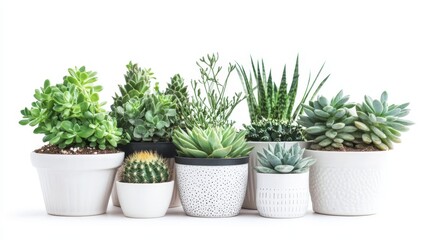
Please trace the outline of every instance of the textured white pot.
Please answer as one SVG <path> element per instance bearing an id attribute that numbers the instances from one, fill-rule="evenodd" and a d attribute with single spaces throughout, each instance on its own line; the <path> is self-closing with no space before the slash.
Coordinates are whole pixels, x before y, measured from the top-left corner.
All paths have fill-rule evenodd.
<path id="1" fill-rule="evenodd" d="M 187 215 L 199 217 L 230 217 L 238 215 L 243 203 L 247 184 L 248 170 L 247 158 L 244 164 L 224 165 L 212 166 L 214 165 L 194 165 L 182 164 L 178 162 L 178 158 L 176 158 L 176 167 L 177 179 L 182 205 L 184 210 Z M 218 161 L 215 159 L 207 159 L 207 161 Z M 225 158 L 220 161 L 225 161 Z"/>
<path id="2" fill-rule="evenodd" d="M 369 152 L 344 152 L 322 151 L 306 150 L 304 155 L 313 157 L 317 160 L 310 170 L 310 190 L 314 212 L 323 214 L 334 215 L 368 215 L 376 213 L 379 205 L 381 183 L 383 166 L 390 152 L 383 151 Z"/>
<path id="3" fill-rule="evenodd" d="M 118 195 L 122 210 L 125 216 L 133 218 L 152 218 L 161 217 L 165 215 L 168 209 L 172 196 L 174 185 L 174 181 L 159 183 L 146 184 L 124 183 L 117 180 L 116 184 Z"/>
<path id="4" fill-rule="evenodd" d="M 177 183 L 175 180 L 173 192 L 171 199 L 171 201 L 169 207 L 172 208 L 181 206 L 181 205 Z M 117 192 L 116 181 L 120 181 L 119 173 L 118 171 L 115 178 L 116 180 L 113 187 L 111 197 L 113 205 L 117 207 L 121 207 Z M 174 180 L 176 179 L 175 174 L 176 176 L 175 166 L 174 168 L 175 161 L 174 163 L 174 158 L 170 158 L 172 159 L 167 159 L 167 162 L 169 166 L 169 169 L 171 169 L 171 175 L 172 173 L 171 179 Z"/>
<path id="5" fill-rule="evenodd" d="M 256 188 L 256 205 L 260 215 L 264 217 L 275 218 L 295 218 L 304 216 L 307 210 L 309 198 L 309 175 L 307 171 L 306 173 L 296 174 L 270 174 L 256 173 L 257 177 Z"/>
<path id="6" fill-rule="evenodd" d="M 253 149 L 249 157 L 248 173 L 249 172 L 248 182 L 245 199 L 243 204 L 243 208 L 248 209 L 256 209 L 256 179 L 257 177 L 254 171 L 254 167 L 258 165 L 257 157 L 257 152 L 262 152 L 264 148 L 268 148 L 269 145 L 274 145 L 279 142 L 253 142 L 251 141 L 247 144 L 253 148 Z M 288 149 L 294 145 L 295 143 L 299 143 L 301 148 L 307 148 L 307 142 L 280 142 L 280 143 L 285 145 L 286 149 Z"/>
<path id="7" fill-rule="evenodd" d="M 110 154 L 72 155 L 50 154 L 42 154 L 31 152 L 31 158 L 33 166 L 37 168 L 46 208 L 47 213 L 52 215 L 71 216 L 85 216 L 102 214 L 106 212 L 107 207 L 116 171 L 121 164 L 124 158 L 124 152 Z"/>

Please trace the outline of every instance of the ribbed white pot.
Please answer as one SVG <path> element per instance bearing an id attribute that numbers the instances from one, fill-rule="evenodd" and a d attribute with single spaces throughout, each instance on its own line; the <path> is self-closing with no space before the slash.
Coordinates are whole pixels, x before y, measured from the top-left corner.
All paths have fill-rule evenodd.
<path id="1" fill-rule="evenodd" d="M 313 157 L 317 160 L 310 170 L 310 190 L 313 207 L 314 212 L 323 214 L 334 215 L 346 215 L 350 216 L 375 214 L 379 206 L 383 166 L 389 154 L 389 151 L 361 152 L 343 152 L 306 150 L 304 155 Z"/>
<path id="2" fill-rule="evenodd" d="M 164 216 L 169 208 L 174 186 L 174 181 L 159 183 L 136 184 L 134 183 L 124 183 L 117 180 L 116 184 L 118 195 L 122 210 L 125 216 L 133 218 L 155 218 Z"/>
<path id="3" fill-rule="evenodd" d="M 176 167 L 177 179 L 180 195 L 181 203 L 186 214 L 190 216 L 201 217 L 230 217 L 238 215 L 243 203 L 246 189 L 248 172 L 247 159 L 237 164 L 223 165 L 195 165 L 177 163 L 180 157 L 176 157 Z M 231 159 L 206 159 L 207 162 L 212 161 L 220 163 L 223 161 L 228 161 Z"/>
<path id="4" fill-rule="evenodd" d="M 306 214 L 309 200 L 309 175 L 307 171 L 306 173 L 294 174 L 270 174 L 256 173 L 257 178 L 256 187 L 256 205 L 260 215 L 264 217 L 275 218 L 295 218 L 304 216 Z"/>
<path id="5" fill-rule="evenodd" d="M 254 142 L 250 141 L 248 145 L 254 148 L 253 149 L 249 156 L 249 160 L 248 171 L 249 173 L 245 199 L 243 204 L 243 208 L 248 209 L 256 209 L 256 179 L 257 177 L 254 171 L 254 167 L 258 165 L 257 157 L 257 152 L 262 152 L 264 148 L 268 148 L 269 145 L 274 145 L 279 142 Z M 294 144 L 299 143 L 301 148 L 307 148 L 307 142 L 280 142 L 280 143 L 285 145 L 286 149 L 288 149 L 294 145 Z"/>
<path id="6" fill-rule="evenodd" d="M 181 205 L 177 183 L 177 181 L 174 181 L 174 187 L 169 207 L 172 208 L 181 206 Z M 117 192 L 116 182 L 115 183 L 113 187 L 111 197 L 113 205 L 117 207 L 121 207 Z M 169 169 L 171 169 L 171 179 L 175 180 L 176 178 L 176 173 L 174 165 L 175 165 L 175 161 L 174 158 L 170 158 L 166 160 L 169 166 Z M 117 182 L 118 181 L 120 181 L 119 170 L 115 178 Z"/>
<path id="7" fill-rule="evenodd" d="M 43 154 L 32 152 L 31 157 L 33 166 L 37 168 L 47 213 L 52 215 L 69 216 L 85 216 L 102 214 L 106 212 L 109 199 L 117 168 L 120 166 L 124 158 L 123 152 L 109 154 L 73 155 L 51 154 Z"/>

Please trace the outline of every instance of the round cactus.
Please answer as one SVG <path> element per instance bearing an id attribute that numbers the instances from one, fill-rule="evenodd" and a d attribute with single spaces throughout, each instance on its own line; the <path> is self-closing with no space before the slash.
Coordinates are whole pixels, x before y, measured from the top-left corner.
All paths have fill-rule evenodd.
<path id="1" fill-rule="evenodd" d="M 125 162 L 122 167 L 122 182 L 133 183 L 158 183 L 165 182 L 169 180 L 169 169 L 164 159 L 155 153 L 146 151 L 141 151 L 133 154 L 126 158 Z"/>
<path id="2" fill-rule="evenodd" d="M 310 101 L 308 105 L 304 105 L 304 111 L 307 116 L 301 115 L 298 123 L 305 127 L 306 127 L 306 138 L 309 140 L 313 140 L 314 144 L 310 145 L 312 149 L 319 149 L 332 147 L 335 148 L 343 148 L 345 146 L 353 147 L 357 140 L 355 132 L 358 130 L 354 125 L 354 121 L 358 118 L 355 116 L 351 115 L 349 109 L 354 107 L 354 104 L 348 102 L 349 96 L 343 96 L 343 92 L 341 91 L 330 101 L 322 96 L 318 97 L 317 101 Z"/>

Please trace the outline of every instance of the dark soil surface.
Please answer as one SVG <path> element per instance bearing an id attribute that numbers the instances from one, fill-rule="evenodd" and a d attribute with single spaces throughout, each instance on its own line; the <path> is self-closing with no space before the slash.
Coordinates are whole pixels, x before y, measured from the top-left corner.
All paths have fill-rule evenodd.
<path id="1" fill-rule="evenodd" d="M 340 148 L 336 148 L 330 147 L 321 149 L 319 150 L 325 151 L 329 151 L 346 152 L 367 152 L 382 151 L 377 148 L 373 146 L 369 145 L 370 146 L 362 146 L 358 148 L 354 148 L 345 146 L 345 147 L 338 149 Z M 310 150 L 312 150 L 311 147 Z"/>
<path id="2" fill-rule="evenodd" d="M 61 149 L 57 146 L 53 145 L 47 145 L 35 150 L 36 153 L 49 154 L 56 154 L 73 155 L 94 154 L 103 154 L 118 153 L 119 151 L 115 149 L 108 149 L 102 150 L 89 147 L 79 148 L 81 147 L 72 147 Z"/>

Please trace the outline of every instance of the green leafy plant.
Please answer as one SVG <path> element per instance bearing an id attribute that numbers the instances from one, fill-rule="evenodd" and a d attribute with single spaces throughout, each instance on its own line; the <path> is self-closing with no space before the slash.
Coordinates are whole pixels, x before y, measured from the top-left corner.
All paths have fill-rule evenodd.
<path id="1" fill-rule="evenodd" d="M 302 126 L 295 124 L 290 124 L 287 122 L 280 120 L 268 120 L 264 119 L 250 125 L 245 125 L 245 129 L 248 131 L 246 137 L 248 141 L 267 141 L 271 142 L 276 141 L 276 142 L 281 141 L 304 141 L 302 130 Z"/>
<path id="2" fill-rule="evenodd" d="M 261 121 L 266 122 L 274 121 L 273 125 L 282 122 L 282 128 L 289 128 L 287 136 L 282 139 L 291 139 L 290 141 L 300 141 L 303 137 L 299 127 L 296 127 L 296 121 L 299 114 L 302 113 L 302 104 L 305 103 L 312 93 L 310 100 L 313 99 L 328 79 L 330 75 L 326 76 L 319 84 L 312 94 L 313 89 L 323 69 L 323 64 L 314 80 L 311 80 L 311 74 L 308 80 L 303 96 L 295 107 L 297 95 L 299 79 L 299 58 L 297 57 L 292 81 L 289 90 L 286 74 L 286 64 L 284 67 L 282 76 L 279 87 L 272 79 L 271 69 L 267 77 L 263 59 L 255 64 L 251 57 L 252 70 L 253 74 L 247 74 L 243 66 L 238 67 L 239 76 L 243 84 L 248 106 L 251 123 L 249 126 L 244 125 L 246 129 L 259 129 Z M 261 138 L 257 138 L 253 132 L 249 132 L 248 139 L 254 141 L 269 141 L 283 138 L 267 138 L 266 135 L 276 135 L 276 133 L 267 130 L 267 134 L 261 134 Z M 251 138 L 250 134 L 254 135 Z"/>
<path id="3" fill-rule="evenodd" d="M 407 126 L 413 125 L 413 122 L 402 118 L 409 114 L 410 110 L 408 109 L 409 103 L 399 104 L 401 105 L 388 104 L 388 93 L 384 91 L 381 95 L 380 100 L 377 99 L 373 100 L 370 96 L 365 96 L 365 101 L 356 105 L 356 110 L 359 120 L 354 122 L 355 126 L 360 130 L 361 138 L 365 144 L 372 144 L 380 150 L 388 150 L 393 148 L 393 143 L 400 143 L 401 132 L 409 130 Z"/>
<path id="4" fill-rule="evenodd" d="M 184 80 L 179 74 L 175 74 L 171 79 L 168 85 L 165 93 L 171 95 L 173 100 L 176 105 L 176 110 L 177 116 L 178 126 L 182 128 L 186 128 L 186 119 L 189 119 L 191 114 L 190 102 L 189 95 L 187 87 L 184 82 Z"/>
<path id="5" fill-rule="evenodd" d="M 277 142 L 274 147 L 271 145 L 268 146 L 268 149 L 264 148 L 263 152 L 258 152 L 258 161 L 261 165 L 255 167 L 255 170 L 260 173 L 277 173 L 281 174 L 290 173 L 303 173 L 308 171 L 310 166 L 314 164 L 315 160 L 310 157 L 303 158 L 304 148 L 300 148 L 299 144 L 295 144 L 289 149 Z"/>
<path id="6" fill-rule="evenodd" d="M 168 166 L 165 160 L 156 153 L 145 151 L 137 152 L 127 157 L 121 169 L 122 170 L 121 179 L 122 182 L 131 183 L 159 183 L 168 181 L 170 174 Z"/>
<path id="7" fill-rule="evenodd" d="M 207 129 L 202 129 L 198 127 L 194 127 L 192 130 L 186 129 L 188 130 L 179 129 L 175 130 L 173 137 L 173 141 L 178 151 L 179 156 L 195 158 L 235 158 L 248 156 L 252 148 L 247 145 L 245 138 L 245 130 L 237 133 L 233 127 L 229 126 L 224 128 L 220 127 L 211 127 Z"/>
<path id="8" fill-rule="evenodd" d="M 320 95 L 316 101 L 310 101 L 308 105 L 303 105 L 304 111 L 306 115 L 301 115 L 298 123 L 305 127 L 306 136 L 308 140 L 312 140 L 311 149 L 334 148 L 339 149 L 345 146 L 353 147 L 356 144 L 361 142 L 355 138 L 359 135 L 354 134 L 358 129 L 354 126 L 354 122 L 358 118 L 350 113 L 350 109 L 356 105 L 348 102 L 349 98 L 349 95 L 344 96 L 341 90 L 336 96 L 329 101 L 326 97 Z"/>
<path id="9" fill-rule="evenodd" d="M 151 88 L 151 80 L 155 79 L 150 69 L 140 69 L 137 65 L 130 62 L 127 66 L 128 71 L 125 76 L 126 84 L 123 86 L 119 86 L 120 91 L 120 95 L 116 94 L 114 98 L 114 103 L 111 107 L 112 111 L 112 115 L 118 119 L 118 125 L 124 129 L 126 137 L 130 137 L 134 141 L 148 141 L 152 142 L 163 141 L 171 141 L 172 133 L 176 125 L 176 106 L 171 95 L 165 94 L 160 91 L 157 82 L 152 90 Z"/>
<path id="10" fill-rule="evenodd" d="M 195 126 L 203 128 L 221 126 L 231 126 L 235 123 L 229 119 L 229 118 L 236 106 L 245 98 L 241 92 L 236 94 L 231 98 L 225 94 L 230 76 L 237 66 L 230 64 L 229 65 L 225 79 L 222 83 L 219 75 L 222 69 L 217 63 L 219 59 L 219 55 L 212 54 L 201 58 L 197 64 L 200 69 L 201 79 L 191 81 L 193 94 L 189 106 L 189 114 L 183 116 L 187 127 L 191 129 Z"/>
<path id="11" fill-rule="evenodd" d="M 97 81 L 96 72 L 86 71 L 84 66 L 80 68 L 68 69 L 69 75 L 64 77 L 63 83 L 52 85 L 49 80 L 45 80 L 43 87 L 36 90 L 34 96 L 36 101 L 32 103 L 31 108 L 25 108 L 21 112 L 23 118 L 20 122 L 21 125 L 29 125 L 35 128 L 34 133 L 39 134 L 45 134 L 43 141 L 61 148 L 72 147 L 90 147 L 102 149 L 109 149 L 117 147 L 117 143 L 126 143 L 127 139 L 121 139 L 122 129 L 116 127 L 116 120 L 108 115 L 102 107 L 106 103 L 100 103 L 98 93 L 102 90 L 102 86 L 94 86 L 93 83 Z"/>

